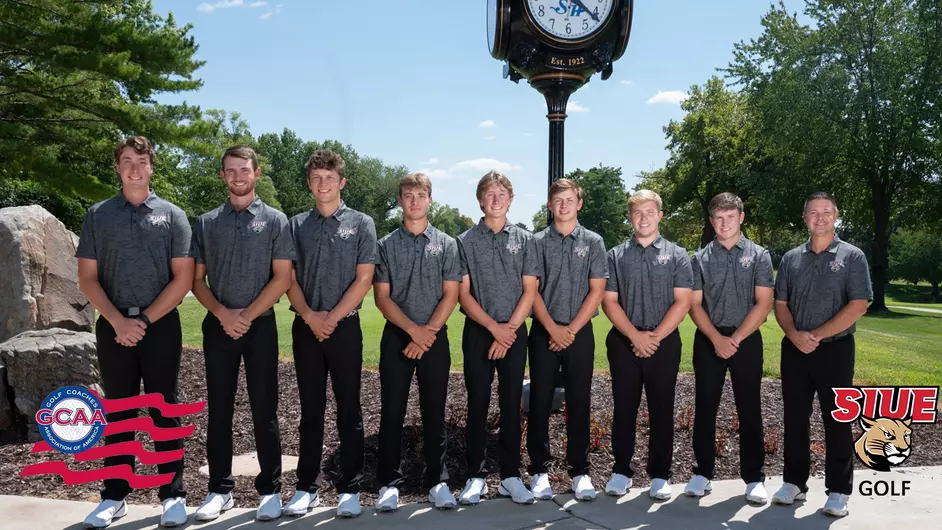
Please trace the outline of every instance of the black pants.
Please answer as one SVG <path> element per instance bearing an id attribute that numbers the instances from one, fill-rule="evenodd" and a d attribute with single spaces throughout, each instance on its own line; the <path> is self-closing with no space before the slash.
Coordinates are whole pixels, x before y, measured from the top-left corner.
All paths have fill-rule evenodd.
<path id="1" fill-rule="evenodd" d="M 450 367 L 450 352 L 446 325 L 439 331 L 432 347 L 419 359 L 409 359 L 402 353 L 412 338 L 403 330 L 387 321 L 380 343 L 381 419 L 379 434 L 379 459 L 377 475 L 380 485 L 399 487 L 403 479 L 401 464 L 401 436 L 413 374 L 417 375 L 423 431 L 423 445 L 426 464 L 424 487 L 428 489 L 450 478 L 444 463 L 447 442 L 445 434 L 445 409 Z"/>
<path id="2" fill-rule="evenodd" d="M 758 330 L 742 341 L 736 353 L 727 360 L 717 356 L 712 342 L 698 329 L 695 334 L 693 349 L 693 362 L 696 386 L 693 444 L 696 460 L 693 472 L 710 480 L 714 478 L 716 452 L 716 418 L 722 395 L 727 369 L 730 374 L 739 422 L 740 448 L 740 477 L 747 483 L 764 482 L 764 436 L 761 409 L 761 381 L 763 366 L 763 346 L 761 334 Z M 735 328 L 718 328 L 721 334 L 728 336 L 735 332 Z"/>
<path id="3" fill-rule="evenodd" d="M 120 399 L 139 395 L 142 379 L 145 393 L 160 393 L 168 404 L 177 404 L 178 380 L 182 350 L 182 333 L 178 310 L 174 309 L 148 327 L 143 338 L 133 347 L 122 346 L 115 341 L 115 330 L 108 321 L 101 317 L 97 320 L 96 331 L 98 361 L 105 397 L 109 399 Z M 159 488 L 158 495 L 159 500 L 186 496 L 183 479 L 184 459 L 157 465 L 159 474 L 174 473 L 173 481 Z M 104 486 L 100 496 L 104 500 L 122 501 L 132 490 L 127 481 L 122 479 L 103 480 Z M 162 416 L 157 408 L 148 411 L 156 427 L 175 428 L 181 425 L 180 418 Z M 136 461 L 134 455 L 119 455 L 105 458 L 104 466 L 127 464 L 134 472 Z M 184 439 L 156 441 L 154 445 L 156 452 L 178 450 L 184 447 Z M 139 414 L 137 409 L 106 414 L 108 423 L 135 418 Z M 135 440 L 135 431 L 106 436 L 106 445 Z"/>
<path id="4" fill-rule="evenodd" d="M 528 350 L 530 374 L 530 396 L 527 441 L 528 452 L 531 460 L 529 474 L 545 473 L 552 458 L 549 445 L 548 425 L 559 368 L 562 366 L 565 389 L 567 420 L 567 458 L 570 478 L 589 473 L 588 456 L 590 421 L 591 385 L 594 366 L 595 343 L 592 322 L 588 322 L 576 335 L 573 343 L 563 351 L 555 352 L 549 350 L 549 333 L 538 320 L 534 320 L 529 337 Z"/>
<path id="5" fill-rule="evenodd" d="M 675 387 L 681 354 L 681 339 L 676 329 L 661 341 L 656 353 L 648 358 L 639 358 L 633 353 L 629 339 L 613 327 L 606 340 L 613 387 L 614 413 L 612 432 L 612 442 L 614 457 L 613 472 L 630 477 L 634 476 L 630 464 L 635 452 L 636 422 L 643 387 L 646 393 L 650 432 L 647 472 L 651 478 L 670 479 L 674 436 L 674 407 Z"/>
<path id="6" fill-rule="evenodd" d="M 300 316 L 296 316 L 292 328 L 294 357 L 302 411 L 300 426 L 300 446 L 297 491 L 315 492 L 319 489 L 318 479 L 322 460 L 327 377 L 329 372 L 337 406 L 337 427 L 339 431 L 341 476 L 335 486 L 338 493 L 359 493 L 364 464 L 364 437 L 360 401 L 360 393 L 363 343 L 359 314 L 340 320 L 335 330 L 326 341 L 320 342 Z"/>
<path id="7" fill-rule="evenodd" d="M 781 371 L 784 412 L 784 481 L 795 485 L 807 492 L 806 484 L 810 471 L 810 419 L 815 391 L 818 396 L 825 432 L 826 453 L 825 472 L 825 484 L 828 494 L 832 492 L 851 495 L 853 488 L 853 464 L 854 442 L 851 423 L 840 423 L 832 418 L 831 413 L 836 407 L 833 387 L 852 387 L 853 381 L 855 353 L 855 343 L 853 334 L 834 341 L 822 343 L 811 354 L 803 354 L 786 336 L 782 341 Z"/>
<path id="8" fill-rule="evenodd" d="M 467 458 L 469 478 L 485 478 L 488 473 L 485 464 L 486 430 L 493 376 L 495 369 L 499 379 L 498 386 L 500 417 L 498 446 L 501 479 L 520 477 L 521 447 L 521 410 L 522 386 L 526 363 L 527 331 L 525 323 L 518 328 L 516 340 L 503 359 L 488 360 L 488 351 L 495 339 L 488 330 L 470 318 L 466 318 L 463 334 L 462 344 L 464 359 L 464 372 L 468 399 L 466 428 L 467 432 Z"/>
<path id="9" fill-rule="evenodd" d="M 208 491 L 212 493 L 229 494 L 236 484 L 232 475 L 233 440 L 232 425 L 240 364 L 244 358 L 247 389 L 251 408 L 260 473 L 256 477 L 255 486 L 260 496 L 281 492 L 281 441 L 277 415 L 278 399 L 278 337 L 275 314 L 258 317 L 252 324 L 248 332 L 237 340 L 228 337 L 217 317 L 208 312 L 202 324 L 209 413 L 207 444 L 207 454 L 210 473 Z"/>

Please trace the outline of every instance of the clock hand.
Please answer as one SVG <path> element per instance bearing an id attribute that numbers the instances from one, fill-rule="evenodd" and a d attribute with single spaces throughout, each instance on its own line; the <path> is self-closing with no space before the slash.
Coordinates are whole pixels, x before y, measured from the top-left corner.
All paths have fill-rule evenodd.
<path id="1" fill-rule="evenodd" d="M 574 4 L 581 8 L 585 11 L 589 13 L 590 17 L 597 22 L 599 22 L 599 17 L 593 12 L 586 7 L 582 0 L 572 0 Z"/>

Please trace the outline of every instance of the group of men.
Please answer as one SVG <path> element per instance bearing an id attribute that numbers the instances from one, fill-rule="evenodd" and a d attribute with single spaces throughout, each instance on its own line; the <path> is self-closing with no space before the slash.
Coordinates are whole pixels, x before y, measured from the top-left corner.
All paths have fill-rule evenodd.
<path id="1" fill-rule="evenodd" d="M 627 202 L 634 236 L 607 252 L 602 238 L 578 223 L 583 191 L 572 179 L 555 180 L 548 194 L 552 225 L 534 235 L 506 220 L 515 193 L 507 176 L 491 171 L 478 182 L 477 197 L 484 217 L 455 239 L 428 224 L 433 188 L 427 176 L 411 172 L 398 185 L 402 224 L 378 241 L 372 218 L 343 204 L 344 160 L 325 149 L 313 153 L 304 169 L 316 207 L 291 218 L 263 202 L 254 191 L 261 172 L 253 149 L 234 146 L 222 155 L 220 176 L 230 191 L 226 203 L 198 217 L 192 230 L 183 211 L 152 192 L 154 149 L 145 137 L 122 140 L 113 153 L 122 192 L 88 209 L 77 250 L 81 289 L 101 315 L 96 324 L 100 369 L 106 398 L 121 398 L 154 391 L 175 404 L 183 340 L 177 307 L 190 290 L 208 312 L 202 324 L 208 403 L 208 496 L 194 514 L 198 521 L 212 520 L 233 506 L 232 423 L 240 363 L 244 363 L 260 471 L 255 481 L 259 520 L 302 515 L 318 505 L 328 374 L 336 401 L 340 464 L 338 517 L 358 516 L 364 464 L 364 433 L 360 404 L 363 339 L 358 312 L 369 289 L 386 321 L 380 344 L 381 411 L 377 510 L 396 511 L 403 478 L 400 439 L 412 378 L 418 378 L 428 501 L 438 509 L 477 504 L 487 493 L 485 455 L 487 418 L 494 372 L 498 375 L 500 494 L 524 505 L 554 496 L 547 472 L 551 461 L 548 427 L 558 372 L 562 371 L 567 413 L 567 462 L 574 498 L 585 502 L 597 496 L 588 469 L 591 388 L 595 351 L 592 320 L 601 307 L 613 326 L 606 339 L 613 395 L 612 443 L 615 461 L 605 493 L 624 496 L 632 484 L 636 421 L 643 389 L 646 393 L 650 431 L 647 465 L 652 499 L 670 499 L 675 387 L 681 356 L 680 324 L 689 312 L 697 328 L 694 340 L 696 403 L 693 441 L 697 464 L 684 494 L 698 497 L 709 491 L 714 473 L 716 417 L 726 373 L 730 372 L 740 424 L 741 470 L 747 502 L 765 504 L 763 419 L 760 405 L 763 347 L 760 329 L 772 308 L 783 331 L 781 368 L 785 432 L 785 483 L 772 500 L 787 505 L 804 498 L 809 471 L 809 421 L 814 393 L 818 392 L 826 434 L 826 513 L 843 516 L 851 490 L 853 442 L 850 425 L 834 422 L 831 387 L 852 385 L 855 321 L 865 313 L 871 290 L 866 259 L 859 249 L 835 237 L 838 209 L 832 196 L 818 192 L 806 200 L 803 217 L 811 233 L 808 242 L 784 255 L 775 280 L 769 252 L 742 235 L 743 204 L 734 194 L 720 193 L 708 206 L 716 238 L 689 259 L 685 249 L 659 235 L 662 200 L 654 191 L 636 191 Z M 286 293 L 294 313 L 292 343 L 301 407 L 296 495 L 283 506 L 280 481 L 282 448 L 278 418 L 278 333 L 273 305 Z M 467 482 L 457 499 L 449 488 L 444 420 L 451 358 L 446 322 L 457 305 L 465 316 L 462 344 L 467 402 Z M 174 480 L 159 489 L 163 527 L 187 522 L 182 459 L 158 466 Z M 105 479 L 101 502 L 85 520 L 85 527 L 103 528 L 127 513 L 128 482 Z M 521 479 L 521 390 L 528 358 L 531 382 L 527 439 L 529 487 Z M 180 421 L 150 410 L 157 427 L 176 427 Z M 155 442 L 156 451 L 181 449 L 183 441 Z M 131 440 L 133 432 L 106 436 L 106 445 Z M 105 463 L 135 465 L 134 456 L 112 456 Z M 108 422 L 134 417 L 136 410 L 108 414 Z"/>

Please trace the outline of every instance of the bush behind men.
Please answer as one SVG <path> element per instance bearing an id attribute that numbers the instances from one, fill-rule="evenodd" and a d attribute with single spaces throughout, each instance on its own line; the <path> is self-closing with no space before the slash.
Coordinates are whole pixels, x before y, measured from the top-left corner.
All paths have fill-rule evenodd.
<path id="1" fill-rule="evenodd" d="M 564 366 L 569 412 L 567 459 L 575 498 L 590 501 L 596 494 L 587 472 L 588 407 L 594 351 L 591 320 L 600 306 L 614 325 L 606 341 L 614 395 L 613 448 L 616 460 L 605 492 L 622 496 L 631 485 L 634 426 L 642 388 L 647 392 L 651 423 L 648 465 L 652 499 L 670 498 L 674 394 L 681 344 L 677 327 L 689 310 L 696 327 L 694 357 L 697 396 L 694 441 L 697 465 L 684 493 L 698 497 L 709 491 L 713 472 L 712 436 L 725 373 L 729 369 L 741 423 L 741 472 L 748 502 L 765 503 L 761 417 L 758 401 L 762 368 L 761 326 L 772 302 L 772 271 L 768 252 L 741 235 L 742 202 L 732 194 L 719 194 L 710 204 L 710 220 L 718 236 L 688 263 L 686 250 L 660 237 L 661 199 L 646 189 L 631 195 L 628 206 L 635 236 L 606 253 L 601 238 L 577 223 L 582 189 L 565 178 L 554 183 L 548 204 L 555 223 L 535 236 L 506 221 L 514 190 L 507 177 L 491 171 L 478 182 L 478 199 L 484 215 L 477 225 L 454 240 L 427 224 L 432 185 L 422 173 L 404 176 L 397 196 L 403 211 L 403 224 L 377 243 L 372 218 L 345 206 L 339 195 L 345 184 L 343 159 L 328 151 L 314 152 L 305 168 L 316 207 L 291 219 L 264 204 L 253 191 L 260 174 L 254 151 L 238 145 L 225 151 L 221 174 L 231 194 L 227 203 L 199 217 L 191 239 L 184 212 L 153 194 L 149 187 L 154 155 L 146 139 L 134 136 L 118 145 L 114 157 L 123 192 L 88 209 L 78 249 L 81 289 L 102 315 L 96 327 L 106 398 L 134 396 L 142 376 L 146 391 L 157 391 L 174 404 L 182 341 L 176 309 L 190 285 L 207 312 L 203 325 L 209 399 L 209 493 L 195 518 L 209 521 L 231 506 L 232 411 L 240 360 L 244 357 L 261 471 L 256 479 L 261 521 L 281 516 L 280 441 L 277 414 L 277 332 L 272 306 L 285 291 L 296 314 L 292 335 L 302 411 L 297 492 L 283 512 L 299 516 L 317 506 L 327 374 L 331 375 L 337 402 L 341 463 L 339 517 L 358 516 L 363 463 L 363 431 L 359 401 L 363 343 L 357 311 L 371 285 L 387 322 L 381 343 L 380 511 L 396 510 L 402 477 L 398 442 L 413 372 L 419 377 L 429 503 L 447 509 L 457 503 L 446 482 L 444 419 L 450 355 L 445 324 L 458 300 L 466 317 L 463 341 L 468 407 L 468 481 L 457 501 L 474 505 L 486 494 L 483 431 L 494 370 L 498 373 L 501 416 L 499 493 L 522 505 L 553 496 L 545 471 L 551 459 L 546 430 L 555 371 Z M 814 391 L 818 392 L 828 436 L 826 514 L 844 516 L 852 480 L 851 427 L 831 421 L 829 388 L 852 383 L 854 322 L 864 313 L 871 294 L 864 253 L 833 235 L 838 207 L 827 193 L 809 197 L 803 215 L 812 238 L 784 256 L 774 290 L 776 316 L 783 329 L 782 378 L 786 413 L 785 484 L 772 501 L 787 504 L 804 498 L 808 473 L 807 420 Z M 520 480 L 520 397 L 528 349 L 531 369 L 530 489 Z M 175 473 L 173 483 L 161 489 L 163 527 L 186 523 L 181 461 L 161 465 Z M 86 526 L 103 527 L 128 512 L 123 500 L 131 488 L 106 480 L 101 503 L 86 520 Z M 168 261 L 143 263 L 135 248 L 156 246 Z M 111 222 L 126 209 L 138 223 L 121 227 Z M 152 410 L 157 426 L 175 423 Z M 527 340 L 526 320 L 532 311 L 534 325 Z M 115 359 L 108 351 L 120 347 L 121 367 Z M 154 275 L 153 285 L 139 280 Z"/>

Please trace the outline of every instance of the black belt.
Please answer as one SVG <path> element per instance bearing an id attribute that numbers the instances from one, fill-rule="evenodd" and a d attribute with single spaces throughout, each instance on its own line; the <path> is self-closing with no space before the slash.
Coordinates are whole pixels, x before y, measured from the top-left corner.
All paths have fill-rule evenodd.
<path id="1" fill-rule="evenodd" d="M 637 331 L 649 332 L 653 332 L 656 328 L 656 326 L 648 326 L 642 327 L 636 326 Z"/>
<path id="2" fill-rule="evenodd" d="M 738 328 L 736 327 L 720 326 L 716 326 L 717 331 L 718 331 L 723 335 L 728 336 L 733 334 Z"/>

